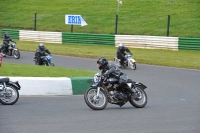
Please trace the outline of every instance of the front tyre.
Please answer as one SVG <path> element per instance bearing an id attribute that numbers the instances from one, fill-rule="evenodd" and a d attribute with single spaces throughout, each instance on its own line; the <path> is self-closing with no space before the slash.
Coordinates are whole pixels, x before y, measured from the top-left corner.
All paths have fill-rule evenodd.
<path id="1" fill-rule="evenodd" d="M 20 57 L 20 53 L 18 49 L 16 49 L 13 51 L 13 55 L 15 59 L 19 59 Z"/>
<path id="2" fill-rule="evenodd" d="M 19 98 L 19 94 L 18 90 L 15 86 L 8 84 L 6 84 L 7 89 L 5 90 L 7 91 L 1 92 L 2 96 L 0 98 L 0 103 L 4 105 L 11 105 L 15 104 L 18 100 Z"/>
<path id="3" fill-rule="evenodd" d="M 136 63 L 132 60 L 130 60 L 129 63 L 130 67 L 132 70 L 136 70 Z"/>
<path id="4" fill-rule="evenodd" d="M 97 88 L 95 87 L 92 87 L 88 88 L 84 95 L 84 99 L 86 103 L 91 109 L 96 110 L 102 110 L 107 106 L 108 100 L 108 99 L 105 92 L 101 89 L 100 90 L 98 98 L 97 95 Z"/>
<path id="5" fill-rule="evenodd" d="M 140 86 L 136 86 L 135 90 L 134 88 L 134 92 L 135 92 L 133 96 L 132 95 L 129 101 L 131 104 L 133 106 L 137 108 L 143 108 L 147 103 L 147 95 L 145 91 Z"/>
<path id="6" fill-rule="evenodd" d="M 51 63 L 50 66 L 55 67 L 55 64 L 53 63 Z"/>

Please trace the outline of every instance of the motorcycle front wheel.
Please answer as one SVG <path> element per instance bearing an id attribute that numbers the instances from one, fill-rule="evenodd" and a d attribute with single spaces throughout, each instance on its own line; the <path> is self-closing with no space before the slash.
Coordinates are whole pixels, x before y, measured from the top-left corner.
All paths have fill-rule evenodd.
<path id="1" fill-rule="evenodd" d="M 133 60 L 129 60 L 129 64 L 131 69 L 134 70 L 136 70 L 136 64 Z"/>
<path id="2" fill-rule="evenodd" d="M 4 105 L 11 105 L 15 104 L 18 100 L 19 98 L 19 94 L 18 90 L 15 86 L 8 84 L 6 84 L 6 89 L 7 87 L 6 92 L 4 89 L 1 93 L 0 91 L 1 96 L 0 99 L 0 103 Z"/>
<path id="3" fill-rule="evenodd" d="M 56 64 L 52 63 L 49 65 L 55 67 L 55 65 Z"/>
<path id="4" fill-rule="evenodd" d="M 147 103 L 147 95 L 145 91 L 140 86 L 136 86 L 136 88 L 134 90 L 135 94 L 132 96 L 131 97 L 129 101 L 131 105 L 137 108 L 143 108 Z"/>
<path id="5" fill-rule="evenodd" d="M 108 99 L 105 92 L 101 89 L 100 88 L 99 96 L 97 96 L 97 88 L 95 87 L 92 87 L 88 88 L 84 95 L 84 99 L 86 103 L 91 109 L 96 110 L 102 110 L 107 106 L 108 100 Z"/>
<path id="6" fill-rule="evenodd" d="M 13 55 L 15 59 L 19 59 L 20 57 L 20 53 L 18 49 L 16 49 L 13 51 Z"/>

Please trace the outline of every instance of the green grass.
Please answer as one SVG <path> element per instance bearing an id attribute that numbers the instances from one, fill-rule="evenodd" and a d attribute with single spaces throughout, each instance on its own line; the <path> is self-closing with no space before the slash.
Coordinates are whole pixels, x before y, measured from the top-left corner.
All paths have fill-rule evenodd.
<path id="1" fill-rule="evenodd" d="M 200 52 L 198 51 L 178 51 L 155 49 L 148 49 L 130 48 L 134 58 L 138 64 L 146 64 L 155 65 L 166 66 L 183 68 L 198 69 L 200 70 Z M 104 56 L 110 60 L 113 60 L 113 57 L 114 59 L 117 48 L 112 46 L 92 45 L 88 45 L 68 44 L 55 44 L 45 43 L 45 45 L 53 54 L 62 55 L 91 58 L 96 59 L 97 59 L 101 56 Z M 35 42 L 21 41 L 17 41 L 17 46 L 20 50 L 24 51 L 28 51 L 35 52 L 36 49 L 39 43 Z"/>
<path id="2" fill-rule="evenodd" d="M 16 64 L 3 62 L 2 66 L 0 68 L 0 75 L 3 76 L 14 76 L 31 77 L 83 77 L 92 76 L 97 72 L 85 70 L 74 69 L 68 68 L 54 67 L 38 66 L 34 65 Z"/>
<path id="3" fill-rule="evenodd" d="M 0 29 L 4 28 L 19 29 L 34 29 L 34 13 L 37 13 L 37 31 L 55 31 L 70 32 L 70 25 L 66 25 L 64 22 L 64 16 L 67 14 L 80 14 L 89 25 L 83 27 L 79 26 L 74 26 L 74 32 L 95 33 L 114 34 L 115 30 L 115 18 L 117 10 L 117 0 L 107 0 L 109 1 L 101 0 L 48 0 L 2 0 L 0 6 Z M 132 0 L 123 0 L 123 4 L 120 6 L 118 28 L 118 33 L 121 34 L 148 35 L 162 36 L 166 36 L 167 20 L 167 16 L 171 14 L 170 31 L 170 36 L 183 37 L 200 37 L 200 7 L 200 0 Z"/>

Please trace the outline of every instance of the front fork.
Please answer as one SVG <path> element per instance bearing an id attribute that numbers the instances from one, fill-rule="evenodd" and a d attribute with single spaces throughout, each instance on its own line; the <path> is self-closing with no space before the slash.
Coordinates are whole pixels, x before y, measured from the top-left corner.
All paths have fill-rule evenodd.
<path id="1" fill-rule="evenodd" d="M 99 99 L 99 97 L 100 87 L 97 87 L 97 93 L 93 98 L 94 102 L 97 103 L 98 103 Z"/>
<path id="2" fill-rule="evenodd" d="M 97 95 L 96 95 L 98 99 L 99 97 L 100 87 L 97 87 Z"/>

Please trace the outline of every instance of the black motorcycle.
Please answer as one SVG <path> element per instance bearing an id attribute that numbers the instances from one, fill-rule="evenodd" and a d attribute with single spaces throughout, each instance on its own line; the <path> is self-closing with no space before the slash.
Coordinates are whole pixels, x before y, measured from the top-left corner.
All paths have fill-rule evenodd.
<path id="1" fill-rule="evenodd" d="M 1 78 L 0 81 L 0 103 L 4 105 L 11 105 L 15 104 L 18 100 L 19 98 L 19 94 L 18 90 L 20 90 L 21 86 L 20 86 L 18 81 L 14 82 L 9 80 L 11 79 L 7 78 Z"/>
<path id="2" fill-rule="evenodd" d="M 20 57 L 20 53 L 18 49 L 17 47 L 16 49 L 16 43 L 11 43 L 13 44 L 9 44 L 8 48 L 8 52 L 6 52 L 6 49 L 4 47 L 5 44 L 2 44 L 0 47 L 0 53 L 3 54 L 1 55 L 5 57 L 8 56 L 14 56 L 15 59 L 19 59 Z"/>
<path id="3" fill-rule="evenodd" d="M 96 110 L 103 110 L 107 105 L 107 103 L 115 104 L 120 106 L 120 107 L 124 105 L 125 103 L 130 102 L 131 105 L 137 108 L 143 108 L 147 103 L 147 95 L 145 91 L 143 90 L 147 88 L 144 84 L 135 82 L 133 80 L 129 79 L 127 81 L 128 84 L 134 92 L 134 93 L 132 96 L 130 93 L 119 86 L 117 79 L 111 78 L 106 78 L 101 75 L 98 73 L 94 75 L 93 84 L 90 88 L 89 87 L 86 91 L 84 95 L 84 99 L 86 103 L 91 109 Z"/>

